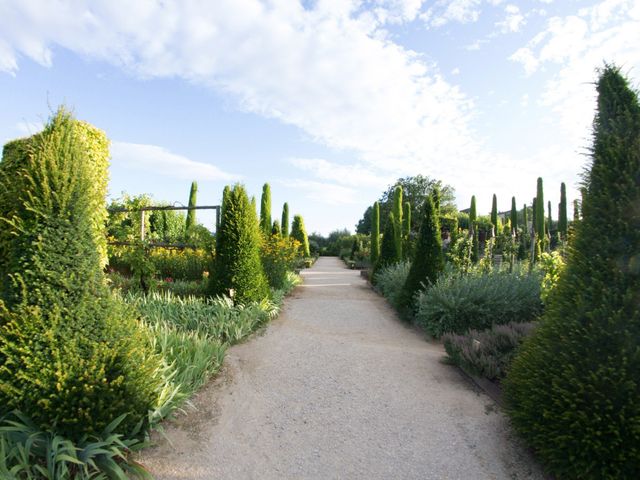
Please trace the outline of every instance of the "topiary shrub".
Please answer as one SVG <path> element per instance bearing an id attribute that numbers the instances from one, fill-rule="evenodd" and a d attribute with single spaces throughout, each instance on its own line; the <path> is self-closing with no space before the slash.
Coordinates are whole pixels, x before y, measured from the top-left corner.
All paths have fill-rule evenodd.
<path id="1" fill-rule="evenodd" d="M 416 293 L 422 288 L 435 282 L 438 276 L 444 268 L 444 259 L 440 229 L 439 217 L 431 196 L 427 196 L 423 204 L 422 219 L 417 247 L 411 262 L 411 268 L 402 289 L 399 300 L 400 305 L 407 315 L 413 315 Z"/>
<path id="2" fill-rule="evenodd" d="M 567 264 L 538 328 L 516 357 L 505 382 L 509 414 L 515 427 L 536 451 L 551 472 L 564 479 L 636 479 L 640 470 L 640 255 L 640 107 L 637 95 L 616 67 L 605 66 L 597 83 L 598 109 L 595 120 L 591 170 L 585 177 L 586 191 L 582 208 L 583 218 L 577 223 L 569 249 Z"/>
<path id="3" fill-rule="evenodd" d="M 291 230 L 291 237 L 299 242 L 300 246 L 300 253 L 305 257 L 310 257 L 310 252 L 309 243 L 307 234 L 303 219 L 301 215 L 294 215 Z"/>
<path id="4" fill-rule="evenodd" d="M 438 338 L 446 333 L 464 334 L 471 329 L 484 330 L 489 328 L 493 325 L 504 324 L 511 322 L 525 322 L 533 320 L 542 312 L 542 304 L 540 298 L 540 274 L 536 271 L 530 275 L 517 272 L 513 273 L 495 271 L 484 274 L 470 274 L 462 276 L 456 272 L 445 273 L 427 290 L 419 293 L 415 321 L 428 334 Z"/>
<path id="5" fill-rule="evenodd" d="M 127 414 L 116 433 L 129 435 L 139 426 L 145 427 L 148 412 L 156 399 L 161 380 L 157 374 L 160 364 L 141 332 L 133 314 L 109 293 L 102 270 L 101 252 L 97 243 L 96 185 L 102 185 L 107 174 L 105 163 L 100 169 L 85 148 L 86 143 L 69 114 L 60 109 L 41 133 L 30 140 L 19 163 L 0 163 L 0 203 L 4 222 L 2 273 L 7 275 L 0 302 L 0 418 L 13 410 L 21 411 L 43 430 L 51 430 L 73 441 L 88 435 L 101 433 L 117 416 Z"/>
<path id="6" fill-rule="evenodd" d="M 267 282 L 260 258 L 260 234 L 256 212 L 250 203 L 243 185 L 237 184 L 228 193 L 224 199 L 220 229 L 217 235 L 217 247 L 215 259 L 210 277 L 210 286 L 209 290 L 211 295 L 229 295 L 233 289 L 234 300 L 240 303 L 262 300 L 270 295 Z"/>

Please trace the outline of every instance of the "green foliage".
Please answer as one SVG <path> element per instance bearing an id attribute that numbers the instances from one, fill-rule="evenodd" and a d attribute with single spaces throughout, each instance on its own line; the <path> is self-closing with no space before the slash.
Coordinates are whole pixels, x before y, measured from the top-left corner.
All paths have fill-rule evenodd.
<path id="1" fill-rule="evenodd" d="M 190 188 L 189 200 L 188 205 L 189 209 L 187 212 L 185 226 L 185 234 L 187 238 L 191 237 L 192 231 L 196 224 L 196 212 L 195 208 L 197 205 L 197 182 L 193 181 Z"/>
<path id="2" fill-rule="evenodd" d="M 510 416 L 515 427 L 535 450 L 551 472 L 563 479 L 636 479 L 640 470 L 640 319 L 638 304 L 640 281 L 638 254 L 640 250 L 640 152 L 640 106 L 637 95 L 616 67 L 605 66 L 597 83 L 598 108 L 594 124 L 594 143 L 591 151 L 592 165 L 585 177 L 586 193 L 583 200 L 583 216 L 570 243 L 567 264 L 538 328 L 530 340 L 526 341 L 514 362 L 505 383 Z"/>
<path id="3" fill-rule="evenodd" d="M 299 242 L 300 246 L 300 252 L 302 256 L 306 257 L 310 257 L 310 251 L 308 238 L 305 227 L 303 219 L 301 215 L 294 215 L 291 232 L 291 237 Z"/>
<path id="4" fill-rule="evenodd" d="M 526 337 L 530 335 L 534 328 L 535 323 L 510 323 L 503 325 L 495 325 L 488 330 L 481 331 L 471 330 L 466 334 L 462 335 L 452 334 L 444 334 L 443 339 L 444 346 L 450 361 L 471 373 L 488 379 L 492 381 L 500 381 L 505 377 L 518 349 Z"/>
<path id="5" fill-rule="evenodd" d="M 451 244 L 447 253 L 447 259 L 454 267 L 457 271 L 463 274 L 469 273 L 473 265 L 472 257 L 473 239 L 467 232 L 466 234 L 461 235 Z"/>
<path id="6" fill-rule="evenodd" d="M 281 223 L 282 234 L 283 238 L 288 238 L 289 234 L 289 208 L 288 203 L 285 202 L 283 206 L 282 216 Z"/>
<path id="7" fill-rule="evenodd" d="M 487 274 L 461 275 L 457 272 L 447 273 L 439 277 L 433 286 L 418 295 L 416 323 L 432 336 L 439 337 L 446 333 L 464 334 L 471 329 L 484 330 L 492 326 L 514 322 L 526 322 L 534 319 L 543 311 L 540 299 L 540 278 L 536 271 L 531 275 L 518 271 L 512 273 L 495 271 Z"/>
<path id="8" fill-rule="evenodd" d="M 393 229 L 395 253 L 395 257 L 399 260 L 403 258 L 403 221 L 402 223 L 403 207 L 402 196 L 403 192 L 401 186 L 395 186 L 392 211 L 394 223 Z"/>
<path id="9" fill-rule="evenodd" d="M 266 236 L 270 236 L 272 228 L 271 213 L 271 195 L 270 186 L 268 183 L 264 183 L 261 197 L 260 212 L 260 219 L 259 224 L 261 232 Z"/>
<path id="10" fill-rule="evenodd" d="M 392 306 L 397 309 L 401 308 L 400 297 L 404 284 L 405 284 L 411 268 L 411 261 L 402 261 L 397 263 L 386 266 L 380 269 L 376 276 L 376 287 L 385 298 L 389 301 Z"/>
<path id="11" fill-rule="evenodd" d="M 98 435 L 85 435 L 75 443 L 50 430 L 43 430 L 22 414 L 16 412 L 0 420 L 0 477 L 4 480 L 93 480 L 109 478 L 115 480 L 145 479 L 152 480 L 151 476 L 145 469 L 130 458 L 132 453 L 142 449 L 147 444 L 136 439 L 127 439 L 116 432 L 123 416 L 118 417 Z"/>
<path id="12" fill-rule="evenodd" d="M 300 245 L 298 241 L 292 238 L 282 238 L 279 234 L 275 233 L 268 238 L 264 238 L 261 247 L 261 257 L 264 270 L 270 287 L 277 289 L 282 288 L 287 280 L 287 273 L 294 270 L 299 256 Z"/>
<path id="13" fill-rule="evenodd" d="M 395 241 L 394 228 L 396 224 L 393 217 L 393 213 L 390 213 L 382 237 L 382 242 L 380 251 L 380 255 L 377 262 L 374 266 L 372 274 L 372 279 L 373 283 L 377 283 L 377 275 L 380 270 L 387 266 L 392 265 L 400 261 L 401 259 L 397 257 L 397 251 L 395 247 Z"/>
<path id="14" fill-rule="evenodd" d="M 6 255 L 2 267 L 6 275 L 0 308 L 0 416 L 18 409 L 41 430 L 52 430 L 72 441 L 101 432 L 118 416 L 127 414 L 115 433 L 131 434 L 135 426 L 144 423 L 160 382 L 157 372 L 160 363 L 145 341 L 131 312 L 112 297 L 106 286 L 99 249 L 96 243 L 95 184 L 101 185 L 107 176 L 106 163 L 100 171 L 85 150 L 85 143 L 79 139 L 70 115 L 61 110 L 52 118 L 42 134 L 33 138 L 28 155 L 18 169 L 8 177 L 3 169 L 0 176 L 1 203 L 12 216 L 3 218 L 10 241 L 4 244 Z"/>
<path id="15" fill-rule="evenodd" d="M 252 301 L 258 301 L 268 296 L 269 292 L 267 280 L 262 265 L 260 257 L 260 235 L 256 213 L 249 202 L 245 189 L 242 185 L 237 184 L 229 192 L 224 202 L 220 230 L 217 236 L 217 250 L 210 280 L 210 295 L 229 295 L 233 289 L 233 297 L 237 302 L 244 303 Z"/>
<path id="16" fill-rule="evenodd" d="M 555 289 L 558 283 L 565 266 L 564 260 L 561 254 L 557 250 L 549 253 L 545 252 L 540 255 L 540 260 L 538 265 L 543 275 L 541 286 L 541 299 L 544 304 L 546 304 L 550 301 L 552 293 Z"/>
<path id="17" fill-rule="evenodd" d="M 107 264 L 107 248 L 104 227 L 107 217 L 105 197 L 107 192 L 108 177 L 101 174 L 108 169 L 109 159 L 109 141 L 104 132 L 88 123 L 72 118 L 62 106 L 53 118 L 60 118 L 65 117 L 69 123 L 70 134 L 83 152 L 87 168 L 91 170 L 90 174 L 94 176 L 94 183 L 84 192 L 91 207 L 88 213 L 95 244 L 98 251 L 102 267 Z M 21 188 L 22 182 L 13 182 L 9 180 L 20 173 L 24 166 L 31 163 L 30 157 L 34 155 L 46 136 L 50 136 L 57 124 L 51 121 L 44 127 L 44 131 L 27 138 L 15 140 L 6 144 L 3 149 L 2 163 L 0 161 L 0 176 L 6 179 L 3 185 L 4 190 L 0 195 L 0 218 L 9 219 L 20 213 L 15 210 L 16 203 L 10 198 L 21 194 L 17 190 Z M 5 260 L 3 256 L 8 250 L 4 247 L 7 242 L 11 243 L 10 234 L 3 226 L 0 230 L 0 276 L 4 277 L 6 272 L 2 271 Z M 50 188 L 56 188 L 55 182 Z"/>
<path id="18" fill-rule="evenodd" d="M 403 252 L 406 258 L 410 255 L 410 241 L 412 220 L 411 217 L 411 207 L 410 202 L 405 202 L 403 210 L 403 224 L 402 228 L 403 246 Z"/>
<path id="19" fill-rule="evenodd" d="M 185 215 L 178 211 L 172 210 L 147 211 L 149 218 L 149 226 L 147 239 L 159 243 L 177 243 L 185 240 L 185 223 L 186 225 Z M 137 233 L 139 236 L 139 229 Z"/>
<path id="20" fill-rule="evenodd" d="M 372 218 L 371 239 L 371 251 L 370 260 L 372 265 L 375 265 L 380 255 L 380 212 L 379 203 L 375 201 L 373 208 Z"/>
<path id="21" fill-rule="evenodd" d="M 422 220 L 415 254 L 411 261 L 411 267 L 399 300 L 402 307 L 413 313 L 416 293 L 421 289 L 434 283 L 444 268 L 444 260 L 440 228 L 439 217 L 432 198 L 428 197 L 423 204 Z"/>
<path id="22" fill-rule="evenodd" d="M 563 181 L 561 184 L 561 195 L 559 207 L 558 230 L 560 235 L 563 240 L 567 240 L 568 228 L 567 206 L 566 187 Z"/>
<path id="23" fill-rule="evenodd" d="M 516 201 L 515 197 L 512 197 L 512 201 L 511 210 L 510 214 L 511 228 L 514 233 L 517 233 L 518 229 L 518 214 L 516 205 Z"/>
<path id="24" fill-rule="evenodd" d="M 536 233 L 539 239 L 545 238 L 545 213 L 544 208 L 545 204 L 544 201 L 543 182 L 542 178 L 539 177 L 537 181 L 537 191 L 535 207 L 535 213 Z"/>
<path id="25" fill-rule="evenodd" d="M 150 288 L 151 281 L 156 272 L 156 267 L 153 261 L 150 257 L 150 250 L 147 243 L 143 241 L 138 241 L 133 247 L 128 249 L 125 259 L 130 266 L 133 279 L 139 286 L 143 292 L 148 293 Z"/>
<path id="26" fill-rule="evenodd" d="M 471 199 L 470 209 L 469 213 L 469 217 L 470 225 L 473 226 L 477 219 L 477 214 L 476 199 L 474 194 Z"/>
<path id="27" fill-rule="evenodd" d="M 497 198 L 495 194 L 493 194 L 492 203 L 491 216 L 490 214 L 491 222 L 494 231 L 494 235 L 498 235 L 500 233 L 498 223 L 498 215 L 497 202 Z"/>
<path id="28" fill-rule="evenodd" d="M 282 234 L 280 224 L 278 221 L 279 220 L 274 220 L 271 231 L 271 235 L 276 235 L 282 237 Z"/>

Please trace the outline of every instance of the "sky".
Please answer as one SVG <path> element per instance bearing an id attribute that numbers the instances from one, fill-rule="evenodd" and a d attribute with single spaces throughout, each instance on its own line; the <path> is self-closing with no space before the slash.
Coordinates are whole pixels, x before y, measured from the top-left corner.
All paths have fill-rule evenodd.
<path id="1" fill-rule="evenodd" d="M 111 140 L 110 198 L 146 193 L 163 202 L 187 204 L 191 180 L 198 181 L 198 205 L 218 205 L 224 185 L 240 182 L 259 199 L 264 182 L 271 184 L 274 218 L 279 218 L 283 202 L 288 201 L 291 212 L 303 215 L 308 232 L 327 234 L 338 227 L 352 230 L 364 212 L 396 178 L 422 174 L 454 187 L 459 208 L 468 208 L 471 196 L 476 195 L 479 213 L 489 213 L 493 193 L 497 195 L 499 211 L 510 209 L 512 195 L 520 207 L 534 198 L 537 177 L 544 178 L 545 198 L 558 205 L 561 181 L 566 183 L 570 202 L 577 196 L 581 175 L 588 163 L 597 71 L 606 62 L 617 64 L 637 88 L 640 83 L 640 0 L 161 0 L 0 0 L 0 143 L 37 132 L 61 103 L 72 109 L 76 117 L 103 129 Z M 198 220 L 213 229 L 213 215 L 198 211 Z"/>

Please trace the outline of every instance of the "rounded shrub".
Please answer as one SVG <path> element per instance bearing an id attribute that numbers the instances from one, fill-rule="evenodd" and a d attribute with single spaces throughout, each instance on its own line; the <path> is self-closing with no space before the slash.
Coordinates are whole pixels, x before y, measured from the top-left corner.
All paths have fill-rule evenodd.
<path id="1" fill-rule="evenodd" d="M 70 115 L 60 110 L 52 119 L 43 132 L 30 140 L 19 165 L 0 163 L 0 203 L 6 230 L 2 240 L 2 273 L 6 275 L 0 302 L 0 417 L 13 410 L 21 411 L 43 430 L 52 430 L 72 440 L 101 432 L 118 416 L 127 414 L 116 433 L 131 434 L 138 425 L 144 427 L 149 409 L 154 403 L 161 380 L 157 374 L 160 364 L 141 332 L 133 314 L 110 294 L 102 271 L 101 253 L 97 240 L 96 185 L 102 185 L 107 175 L 106 163 L 100 169 L 85 149 L 85 144 Z"/>
<path id="2" fill-rule="evenodd" d="M 598 109 L 594 125 L 591 171 L 585 176 L 586 191 L 583 204 L 583 217 L 575 227 L 575 235 L 570 243 L 567 264 L 538 328 L 516 357 L 505 382 L 509 414 L 515 427 L 536 451 L 552 473 L 563 479 L 636 479 L 640 470 L 640 311 L 638 307 L 640 287 L 640 106 L 636 94 L 616 68 L 607 66 L 601 73 L 597 86 Z"/>

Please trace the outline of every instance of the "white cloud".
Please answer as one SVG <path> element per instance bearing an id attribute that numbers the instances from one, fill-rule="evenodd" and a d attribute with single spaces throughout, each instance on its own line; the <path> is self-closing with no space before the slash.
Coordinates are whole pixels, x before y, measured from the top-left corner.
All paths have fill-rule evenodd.
<path id="1" fill-rule="evenodd" d="M 438 0 L 425 12 L 420 16 L 430 27 L 440 27 L 448 23 L 453 21 L 461 23 L 472 23 L 478 20 L 481 12 L 480 7 L 483 0 Z"/>
<path id="2" fill-rule="evenodd" d="M 344 185 L 352 185 L 357 184 L 363 187 L 369 186 L 383 188 L 396 178 L 388 175 L 377 175 L 372 172 L 369 166 L 360 164 L 341 165 L 324 159 L 306 158 L 289 158 L 289 163 L 298 168 L 312 173 L 318 178 L 322 180 L 327 180 Z"/>
<path id="3" fill-rule="evenodd" d="M 194 161 L 181 155 L 173 153 L 160 146 L 122 142 L 112 142 L 111 151 L 112 158 L 111 163 L 129 169 L 144 171 L 148 174 L 158 174 L 182 179 L 203 181 L 208 180 L 238 180 L 240 176 L 224 172 L 214 165 Z"/>
<path id="4" fill-rule="evenodd" d="M 451 74 L 455 76 L 460 74 L 460 68 L 458 67 L 454 67 L 456 68 L 452 69 Z"/>
<path id="5" fill-rule="evenodd" d="M 398 174 L 428 169 L 430 165 L 455 162 L 461 165 L 468 159 L 477 159 L 477 148 L 469 124 L 474 111 L 472 102 L 456 87 L 445 81 L 436 66 L 417 54 L 389 40 L 379 20 L 371 19 L 371 12 L 363 10 L 360 0 L 319 0 L 306 10 L 298 1 L 274 0 L 266 3 L 256 0 L 133 2 L 122 0 L 59 2 L 26 0 L 2 5 L 0 12 L 3 22 L 0 40 L 10 46 L 9 53 L 30 58 L 44 65 L 51 65 L 56 48 L 63 47 L 84 56 L 109 62 L 141 77 L 179 77 L 231 94 L 243 109 L 297 126 L 313 139 L 330 147 L 352 151 L 358 160 Z M 387 0 L 376 4 L 393 15 L 408 19 L 418 14 L 421 3 L 414 0 Z M 478 2 L 455 0 L 445 8 L 452 19 L 469 18 L 468 7 Z"/>
<path id="6" fill-rule="evenodd" d="M 576 145 L 586 145 L 595 107 L 595 91 L 593 83 L 597 67 L 602 67 L 604 62 L 614 63 L 628 70 L 640 68 L 640 43 L 637 36 L 640 31 L 640 4 L 634 0 L 605 0 L 590 8 L 582 9 L 578 15 L 549 18 L 545 30 L 537 35 L 524 47 L 517 50 L 510 59 L 523 65 L 526 73 L 530 75 L 544 69 L 554 71 L 549 79 L 539 100 L 540 104 L 551 109 L 568 135 L 568 141 Z"/>
<path id="7" fill-rule="evenodd" d="M 303 191 L 307 199 L 323 204 L 330 205 L 351 205 L 361 203 L 361 199 L 358 198 L 358 193 L 355 189 L 332 183 L 306 180 L 302 179 L 287 179 L 276 182 L 285 187 Z"/>
<path id="8" fill-rule="evenodd" d="M 525 16 L 521 12 L 519 8 L 516 5 L 510 4 L 505 7 L 505 17 L 502 21 L 495 23 L 501 33 L 507 33 L 518 32 L 521 28 L 526 22 Z"/>

